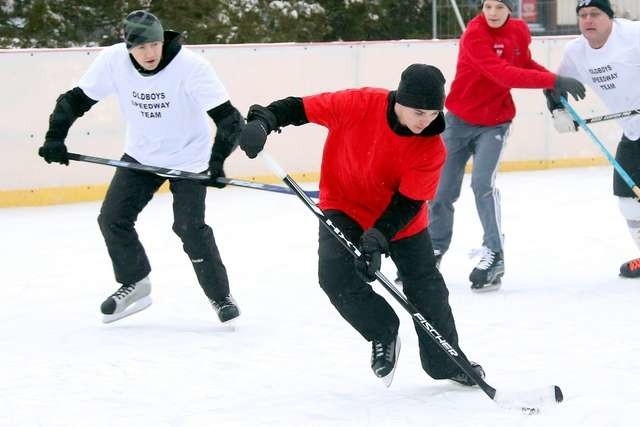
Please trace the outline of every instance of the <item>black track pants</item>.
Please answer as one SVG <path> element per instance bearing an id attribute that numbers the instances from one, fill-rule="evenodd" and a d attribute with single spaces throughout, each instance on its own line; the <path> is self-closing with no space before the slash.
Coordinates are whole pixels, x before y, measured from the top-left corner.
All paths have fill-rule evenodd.
<path id="1" fill-rule="evenodd" d="M 320 223 L 319 236 L 319 279 L 320 285 L 342 317 L 346 320 L 368 341 L 376 340 L 387 341 L 397 333 L 399 326 L 399 318 L 384 297 L 373 291 L 372 286 L 362 281 L 355 272 L 353 257 L 331 233 Z M 431 243 L 428 234 L 426 230 L 418 234 L 391 244 L 391 256 L 403 279 L 404 292 L 407 298 L 425 317 L 447 341 L 465 357 L 458 348 L 458 339 L 454 319 L 448 301 L 448 291 L 442 277 L 436 268 Z M 437 379 L 448 378 L 459 372 L 458 368 L 421 328 L 415 327 L 419 337 L 420 356 L 423 368 L 430 376 Z M 326 211 L 326 215 L 345 235 L 352 243 L 357 243 L 363 231 L 357 223 L 339 211 Z"/>
<path id="2" fill-rule="evenodd" d="M 152 174 L 124 169 L 117 169 L 109 187 L 98 218 L 98 222 L 106 244 L 113 265 L 116 281 L 123 284 L 133 283 L 147 276 L 151 270 L 149 261 L 135 229 L 135 223 L 139 214 L 167 178 Z M 194 181 L 175 179 L 170 179 L 170 190 L 173 196 L 173 212 L 174 216 L 173 231 L 180 237 L 184 249 L 191 261 L 201 287 L 208 298 L 218 300 L 229 294 L 229 286 L 226 270 L 220 256 L 211 228 L 204 222 L 206 187 Z M 135 161 L 130 156 L 124 155 L 122 160 Z"/>

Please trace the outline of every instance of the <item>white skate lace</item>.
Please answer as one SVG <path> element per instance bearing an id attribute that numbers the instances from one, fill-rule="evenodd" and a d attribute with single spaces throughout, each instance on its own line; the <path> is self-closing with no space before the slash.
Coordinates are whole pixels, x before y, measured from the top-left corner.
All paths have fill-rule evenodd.
<path id="1" fill-rule="evenodd" d="M 485 270 L 489 269 L 492 265 L 494 261 L 496 253 L 484 246 L 481 248 L 476 248 L 470 251 L 469 256 L 470 258 L 474 258 L 480 256 L 481 260 L 476 267 L 476 269 L 481 270 Z"/>
<path id="2" fill-rule="evenodd" d="M 377 358 L 382 357 L 386 360 L 390 362 L 392 358 L 392 355 L 390 345 L 386 345 L 378 341 L 374 341 L 373 344 L 373 348 L 374 358 Z"/>

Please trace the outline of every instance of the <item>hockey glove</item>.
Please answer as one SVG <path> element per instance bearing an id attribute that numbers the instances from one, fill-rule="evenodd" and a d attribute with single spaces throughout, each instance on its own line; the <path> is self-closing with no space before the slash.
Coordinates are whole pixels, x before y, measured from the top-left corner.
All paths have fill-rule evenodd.
<path id="1" fill-rule="evenodd" d="M 572 95 L 575 100 L 578 101 L 585 98 L 586 94 L 586 90 L 584 85 L 579 81 L 571 77 L 566 77 L 558 75 L 556 78 L 556 82 L 554 88 L 555 96 L 566 96 L 567 93 Z"/>
<path id="2" fill-rule="evenodd" d="M 208 173 L 210 177 L 207 183 L 208 186 L 212 186 L 218 188 L 222 188 L 226 187 L 227 183 L 218 182 L 216 178 L 222 178 L 226 177 L 223 166 L 223 161 L 216 160 L 212 160 L 209 165 Z"/>
<path id="3" fill-rule="evenodd" d="M 69 164 L 67 153 L 67 148 L 63 140 L 57 139 L 49 139 L 39 148 L 38 152 L 39 156 L 43 157 L 46 162 L 49 163 L 56 162 L 65 165 Z"/>
<path id="4" fill-rule="evenodd" d="M 269 109 L 258 105 L 252 105 L 249 110 L 247 117 L 248 121 L 239 138 L 239 143 L 241 148 L 249 158 L 255 158 L 260 151 L 264 148 L 268 134 L 275 130 L 279 131 L 277 118 Z"/>
<path id="5" fill-rule="evenodd" d="M 264 148 L 268 133 L 265 123 L 261 119 L 257 119 L 248 122 L 242 132 L 239 139 L 240 148 L 244 151 L 247 156 L 252 159 L 256 157 L 260 151 Z"/>
<path id="6" fill-rule="evenodd" d="M 553 120 L 555 129 L 560 133 L 568 133 L 577 131 L 577 124 L 573 120 L 569 113 L 564 109 L 556 109 L 552 111 Z"/>
<path id="7" fill-rule="evenodd" d="M 359 249 L 362 255 L 355 259 L 355 268 L 358 275 L 364 282 L 370 282 L 376 279 L 375 273 L 381 269 L 381 254 L 388 254 L 388 242 L 385 236 L 376 228 L 370 228 L 363 233 L 359 242 Z"/>

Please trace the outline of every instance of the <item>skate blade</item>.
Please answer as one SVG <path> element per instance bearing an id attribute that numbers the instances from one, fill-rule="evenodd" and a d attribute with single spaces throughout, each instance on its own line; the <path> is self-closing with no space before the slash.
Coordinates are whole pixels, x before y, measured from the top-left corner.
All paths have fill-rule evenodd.
<path id="1" fill-rule="evenodd" d="M 471 289 L 473 292 L 480 293 L 496 291 L 500 289 L 501 285 L 501 281 L 502 280 L 498 279 L 497 280 L 491 283 L 483 285 L 484 286 L 478 287 L 474 287 L 475 284 L 472 284 Z"/>
<path id="2" fill-rule="evenodd" d="M 234 332 L 238 329 L 238 324 L 237 319 L 240 317 L 238 316 L 224 322 L 221 322 L 222 328 L 222 330 L 230 332 Z"/>
<path id="3" fill-rule="evenodd" d="M 388 389 L 390 387 L 394 377 L 395 371 L 397 367 L 399 354 L 401 346 L 400 337 L 398 337 L 396 342 L 395 353 L 395 359 L 396 363 L 394 365 L 392 370 L 386 376 L 380 377 L 379 377 L 383 382 Z"/>
<path id="4" fill-rule="evenodd" d="M 147 308 L 151 305 L 152 301 L 150 296 L 146 296 L 139 300 L 134 303 L 121 312 L 109 315 L 105 314 L 103 316 L 102 322 L 106 324 L 111 323 L 134 314 L 143 310 Z"/>

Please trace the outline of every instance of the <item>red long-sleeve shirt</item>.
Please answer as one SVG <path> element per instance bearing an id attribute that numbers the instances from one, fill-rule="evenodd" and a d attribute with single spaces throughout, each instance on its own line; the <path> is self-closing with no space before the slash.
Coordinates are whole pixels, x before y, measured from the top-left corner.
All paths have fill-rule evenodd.
<path id="1" fill-rule="evenodd" d="M 515 115 L 515 106 L 510 93 L 511 88 L 537 88 L 542 89 L 555 87 L 555 75 L 533 60 L 529 49 L 531 35 L 525 22 L 519 19 L 509 18 L 501 28 L 490 28 L 484 16 L 480 14 L 471 20 L 461 38 L 456 71 L 445 105 L 448 110 L 465 121 L 475 125 L 492 126 L 511 121 Z"/>
<path id="2" fill-rule="evenodd" d="M 364 88 L 314 95 L 303 98 L 305 112 L 309 121 L 327 127 L 329 132 L 324 147 L 321 168 L 319 206 L 324 210 L 335 209 L 346 213 L 365 229 L 370 228 L 388 206 L 393 194 L 398 191 L 413 200 L 430 200 L 434 198 L 445 156 L 445 148 L 440 136 L 402 136 L 393 132 L 387 119 L 389 90 L 374 88 Z M 411 222 L 394 236 L 394 240 L 415 234 L 425 229 L 428 222 L 426 204 Z"/>

